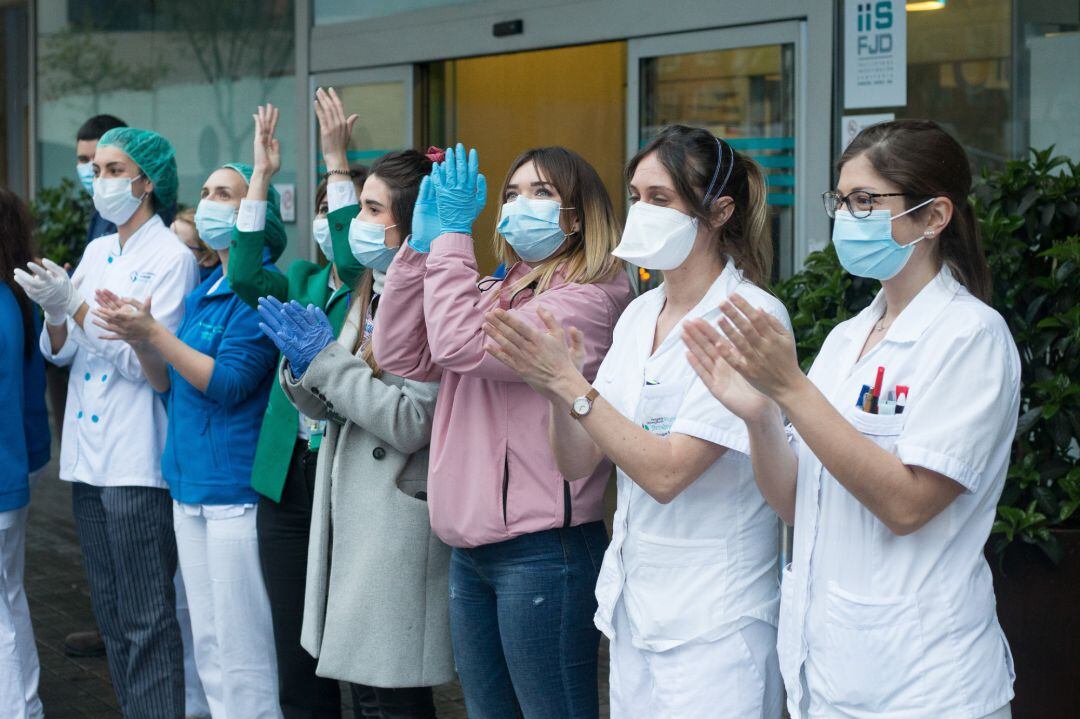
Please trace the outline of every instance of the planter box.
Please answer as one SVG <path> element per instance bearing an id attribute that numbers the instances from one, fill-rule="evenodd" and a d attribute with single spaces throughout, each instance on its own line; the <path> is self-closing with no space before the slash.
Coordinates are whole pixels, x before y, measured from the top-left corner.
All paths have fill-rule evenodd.
<path id="1" fill-rule="evenodd" d="M 1012 648 L 1016 669 L 1015 698 L 1012 705 L 1013 719 L 1036 719 L 1080 716 L 1080 530 L 1059 530 L 1054 532 L 1065 552 L 1060 566 L 1055 567 L 1038 548 L 1017 542 L 1007 548 L 1002 571 L 993 565 L 998 617 Z"/>

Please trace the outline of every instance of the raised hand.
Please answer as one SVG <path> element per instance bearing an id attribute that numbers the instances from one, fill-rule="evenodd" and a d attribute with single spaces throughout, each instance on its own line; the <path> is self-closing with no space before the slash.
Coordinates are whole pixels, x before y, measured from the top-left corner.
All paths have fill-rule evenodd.
<path id="1" fill-rule="evenodd" d="M 488 353 L 508 366 L 536 391 L 550 399 L 558 398 L 557 388 L 560 382 L 580 373 L 584 363 L 583 335 L 574 327 L 566 333 L 551 313 L 543 309 L 538 310 L 538 315 L 544 324 L 547 332 L 541 331 L 529 322 L 502 309 L 496 309 L 485 316 L 484 331 L 492 341 L 484 347 Z"/>
<path id="2" fill-rule="evenodd" d="M 459 142 L 455 148 L 447 148 L 445 160 L 434 167 L 430 176 L 435 190 L 441 233 L 453 232 L 471 234 L 473 223 L 485 206 L 487 190 L 486 179 L 478 170 L 478 157 L 475 149 L 470 150 L 467 154 L 463 145 Z"/>
<path id="3" fill-rule="evenodd" d="M 272 104 L 268 103 L 258 107 L 257 113 L 252 116 L 255 122 L 253 164 L 253 171 L 268 178 L 280 171 L 281 163 L 280 141 L 275 136 L 280 110 Z"/>
<path id="4" fill-rule="evenodd" d="M 343 102 L 332 87 L 327 90 L 317 88 L 314 104 L 320 132 L 320 145 L 327 170 L 349 170 L 347 150 L 354 126 L 358 119 L 358 114 L 346 115 Z M 346 181 L 350 178 L 342 176 Z"/>
<path id="5" fill-rule="evenodd" d="M 418 197 L 414 207 L 412 221 L 412 234 L 409 243 L 412 248 L 419 252 L 426 253 L 430 251 L 432 241 L 441 234 L 441 221 L 438 213 L 435 189 L 431 177 L 424 177 L 421 182 Z"/>

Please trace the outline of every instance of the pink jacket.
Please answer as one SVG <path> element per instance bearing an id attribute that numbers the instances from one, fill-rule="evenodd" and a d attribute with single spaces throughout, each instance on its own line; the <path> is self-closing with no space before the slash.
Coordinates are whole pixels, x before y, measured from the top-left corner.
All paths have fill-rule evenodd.
<path id="1" fill-rule="evenodd" d="M 522 263 L 515 265 L 501 283 L 489 278 L 480 292 L 472 237 L 464 234 L 446 234 L 434 240 L 430 254 L 419 253 L 406 245 L 399 250 L 387 274 L 372 342 L 376 361 L 388 372 L 422 382 L 441 377 L 430 447 L 428 497 L 432 528 L 443 541 L 455 547 L 472 547 L 503 541 L 518 535 L 601 520 L 603 494 L 612 466 L 605 460 L 590 477 L 566 483 L 557 468 L 548 443 L 549 403 L 500 361 L 485 353 L 486 337 L 482 330 L 484 314 L 496 304 L 543 327 L 535 311 L 542 306 L 567 325 L 583 331 L 587 355 L 585 374 L 591 381 L 611 343 L 614 325 L 631 298 L 629 279 L 622 273 L 606 283 L 570 284 L 555 278 L 550 288 L 536 297 L 530 289 L 521 290 L 512 300 L 507 290 L 530 269 Z"/>

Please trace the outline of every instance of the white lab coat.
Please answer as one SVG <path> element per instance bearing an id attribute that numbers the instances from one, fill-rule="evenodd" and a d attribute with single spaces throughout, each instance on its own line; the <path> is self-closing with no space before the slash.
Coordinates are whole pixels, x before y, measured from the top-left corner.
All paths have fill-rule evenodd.
<path id="1" fill-rule="evenodd" d="M 776 627 L 779 595 L 777 571 L 778 519 L 763 499 L 754 481 L 745 424 L 714 399 L 688 362 L 680 325 L 672 330 L 655 352 L 651 352 L 657 319 L 666 299 L 663 285 L 634 300 L 615 327 L 613 344 L 598 372 L 594 387 L 622 414 L 660 437 L 673 433 L 696 437 L 729 448 L 719 459 L 668 505 L 658 503 L 619 469 L 617 473 L 618 498 L 612 540 L 604 558 L 596 591 L 598 607 L 594 623 L 612 640 L 612 662 L 627 658 L 620 675 L 622 687 L 638 686 L 641 682 L 662 682 L 678 673 L 670 668 L 659 669 L 663 654 L 692 657 L 694 662 L 709 661 L 710 652 L 723 653 L 735 644 L 721 641 L 756 621 Z M 744 279 L 731 261 L 688 317 L 716 321 L 720 303 L 735 291 L 790 326 L 784 306 L 774 297 Z M 701 706 L 686 706 L 684 692 L 677 709 L 664 703 L 641 709 L 647 715 L 724 716 L 705 692 L 700 692 Z M 633 651 L 654 656 L 638 665 L 655 669 L 650 675 L 626 680 Z M 741 647 L 735 664 L 748 672 L 757 672 Z M 732 666 L 730 656 L 714 656 L 711 661 L 716 668 Z M 617 607 L 626 613 L 625 630 L 615 627 Z M 691 653 L 674 651 L 687 645 L 707 645 Z M 613 683 L 612 707 L 623 704 Z"/>
<path id="2" fill-rule="evenodd" d="M 60 366 L 71 365 L 61 445 L 59 478 L 99 486 L 141 486 L 166 488 L 159 468 L 165 440 L 166 416 L 164 405 L 145 379 L 134 351 L 126 342 L 101 338 L 107 333 L 93 323 L 94 316 L 88 312 L 82 329 L 68 318 L 68 338 L 58 352 L 52 354 L 47 327 L 42 330 L 40 346 L 46 359 Z M 72 280 L 92 311 L 96 289 L 109 289 L 121 297 L 152 298 L 152 314 L 171 331 L 175 331 L 182 319 L 184 298 L 198 283 L 198 270 L 193 255 L 156 214 L 130 237 L 121 251 L 117 233 L 95 239 L 87 247 Z"/>
<path id="3" fill-rule="evenodd" d="M 907 464 L 937 471 L 962 485 L 965 492 L 922 528 L 907 536 L 896 536 L 837 482 L 793 431 L 799 461 L 793 563 L 784 573 L 778 645 L 791 718 L 830 717 L 912 719 L 929 717 L 978 718 L 999 709 L 1011 699 L 1014 674 L 1010 652 L 997 618 L 990 570 L 983 554 L 1005 478 L 1019 407 L 1019 356 L 1003 317 L 975 298 L 944 269 L 902 311 L 879 344 L 858 360 L 867 336 L 886 308 L 883 292 L 865 311 L 831 331 L 809 375 L 830 402 L 863 434 Z M 885 366 L 884 388 L 909 387 L 906 409 L 901 415 L 868 414 L 855 406 L 861 386 L 874 383 L 878 366 Z"/>

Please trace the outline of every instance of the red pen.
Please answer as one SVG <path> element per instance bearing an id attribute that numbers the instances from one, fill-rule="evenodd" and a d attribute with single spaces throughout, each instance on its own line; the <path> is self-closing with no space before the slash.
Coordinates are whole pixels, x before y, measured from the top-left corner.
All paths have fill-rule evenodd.
<path id="1" fill-rule="evenodd" d="M 877 372 L 876 379 L 872 391 L 872 413 L 878 413 L 878 404 L 881 394 L 885 370 L 885 366 L 879 366 Z"/>

